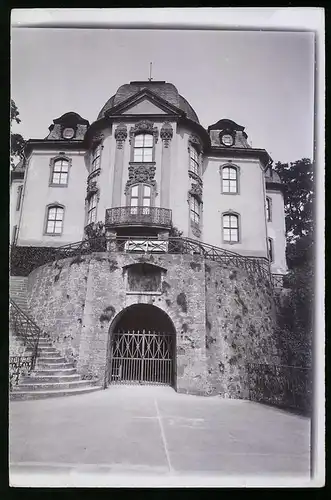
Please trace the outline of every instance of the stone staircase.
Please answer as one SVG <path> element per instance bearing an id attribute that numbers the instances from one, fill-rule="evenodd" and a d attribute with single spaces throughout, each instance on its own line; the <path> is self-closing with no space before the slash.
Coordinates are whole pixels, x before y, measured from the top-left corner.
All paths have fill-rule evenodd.
<path id="1" fill-rule="evenodd" d="M 10 393 L 10 400 L 40 399 L 44 398 L 71 395 L 83 394 L 102 389 L 98 380 L 85 380 L 78 374 L 73 362 L 66 360 L 53 345 L 50 338 L 41 332 L 40 334 L 38 348 L 38 355 L 35 366 L 31 373 L 20 378 L 19 384 L 13 387 Z M 20 303 L 19 307 L 23 312 L 20 313 L 24 321 L 29 321 L 27 302 L 27 296 L 23 291 L 26 284 L 25 278 L 14 279 L 15 284 L 12 289 L 12 279 L 10 286 L 12 300 L 17 304 L 15 299 L 19 298 Z M 19 343 L 23 347 L 23 341 L 15 332 L 11 331 L 11 337 L 15 340 L 15 344 Z M 32 348 L 23 348 L 19 354 L 27 356 L 32 355 Z M 10 352 L 10 355 L 18 355 L 18 353 Z M 33 340 L 33 337 L 27 337 L 27 340 Z"/>

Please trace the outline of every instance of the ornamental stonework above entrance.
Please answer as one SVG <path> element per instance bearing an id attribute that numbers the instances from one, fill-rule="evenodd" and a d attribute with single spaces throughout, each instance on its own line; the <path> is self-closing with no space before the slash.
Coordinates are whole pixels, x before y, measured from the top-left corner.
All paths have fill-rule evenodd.
<path id="1" fill-rule="evenodd" d="M 154 179 L 155 173 L 156 168 L 154 164 L 144 165 L 146 164 L 137 164 L 133 165 L 130 165 L 128 171 L 129 169 L 129 178 L 126 184 L 125 190 L 125 194 L 128 194 L 130 188 L 133 184 L 146 182 L 151 185 L 155 187 L 156 185 L 156 180 Z"/>
<path id="2" fill-rule="evenodd" d="M 151 122 L 147 120 L 142 120 L 135 124 L 135 126 L 130 128 L 129 137 L 129 143 L 131 144 L 134 137 L 136 135 L 140 133 L 151 133 L 154 137 L 155 143 L 157 143 L 159 134 L 158 128 L 154 126 L 153 122 Z"/>

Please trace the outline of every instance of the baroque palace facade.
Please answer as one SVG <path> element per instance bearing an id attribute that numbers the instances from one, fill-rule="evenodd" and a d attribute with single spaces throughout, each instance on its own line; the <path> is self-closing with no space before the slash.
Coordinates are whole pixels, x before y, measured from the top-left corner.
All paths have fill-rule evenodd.
<path id="1" fill-rule="evenodd" d="M 54 120 L 46 138 L 27 140 L 24 160 L 12 171 L 10 219 L 12 251 L 12 304 L 16 322 L 22 311 L 17 299 L 26 293 L 25 314 L 47 349 L 61 357 L 62 369 L 73 369 L 82 382 L 88 380 L 97 388 L 120 382 L 163 383 L 171 385 L 178 391 L 196 394 L 219 394 L 224 397 L 250 398 L 252 368 L 260 363 L 276 365 L 279 360 L 275 317 L 274 288 L 286 273 L 284 200 L 282 185 L 267 152 L 249 145 L 244 127 L 228 119 L 220 119 L 206 129 L 202 127 L 194 110 L 173 85 L 162 81 L 135 81 L 121 86 L 105 104 L 92 124 L 76 113 L 69 112 Z M 36 357 L 30 376 L 43 361 Z"/>

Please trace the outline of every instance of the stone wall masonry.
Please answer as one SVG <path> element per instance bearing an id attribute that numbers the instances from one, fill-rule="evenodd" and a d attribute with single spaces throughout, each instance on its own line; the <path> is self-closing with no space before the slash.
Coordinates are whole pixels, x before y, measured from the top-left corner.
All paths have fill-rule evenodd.
<path id="1" fill-rule="evenodd" d="M 86 296 L 86 286 L 90 257 L 76 258 L 63 259 L 63 260 L 45 265 L 35 270 L 29 275 L 28 284 L 28 304 L 32 317 L 40 328 L 51 335 L 55 346 L 67 360 L 77 361 L 79 351 L 80 339 Z"/>
<path id="2" fill-rule="evenodd" d="M 100 253 L 82 257 L 82 261 L 74 262 L 75 259 L 66 259 L 42 267 L 32 272 L 29 277 L 29 303 L 32 314 L 37 324 L 51 335 L 57 348 L 68 358 L 74 358 L 77 362 L 78 371 L 88 377 L 97 377 L 105 383 L 106 370 L 109 356 L 109 330 L 118 313 L 133 304 L 146 303 L 156 306 L 167 313 L 174 325 L 176 332 L 177 364 L 176 389 L 180 392 L 204 394 L 209 392 L 206 365 L 205 332 L 205 307 L 204 260 L 198 256 L 165 254 L 161 255 L 138 255 L 118 253 Z M 163 282 L 161 294 L 127 294 L 124 288 L 123 269 L 127 265 L 140 262 L 147 262 L 165 268 L 167 272 Z"/>
<path id="3" fill-rule="evenodd" d="M 271 287 L 266 281 L 256 276 L 248 275 L 244 270 L 224 267 L 218 263 L 206 260 L 197 255 L 110 253 L 97 253 L 86 256 L 66 259 L 40 267 L 29 275 L 29 304 L 32 315 L 38 325 L 51 335 L 56 346 L 65 357 L 76 361 L 78 370 L 83 376 L 97 378 L 106 387 L 110 353 L 110 339 L 120 312 L 134 304 L 145 303 L 156 307 L 168 314 L 176 332 L 176 391 L 194 394 L 218 394 L 224 397 L 249 398 L 247 363 L 278 363 L 278 355 L 274 336 L 275 314 Z M 144 262 L 165 268 L 161 293 L 127 293 L 125 287 L 124 270 L 128 265 Z"/>
<path id="4" fill-rule="evenodd" d="M 262 278 L 251 274 L 247 274 L 244 270 L 224 267 L 214 262 L 206 261 L 206 347 L 208 354 L 208 368 L 212 394 L 219 394 L 223 397 L 249 399 L 249 393 L 247 363 L 279 363 L 278 350 L 277 350 L 275 305 L 270 284 Z"/>

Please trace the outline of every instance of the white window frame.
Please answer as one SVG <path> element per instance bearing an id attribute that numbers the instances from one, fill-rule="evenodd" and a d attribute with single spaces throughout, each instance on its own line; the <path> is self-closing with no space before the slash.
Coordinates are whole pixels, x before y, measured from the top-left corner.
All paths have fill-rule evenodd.
<path id="1" fill-rule="evenodd" d="M 91 224 L 95 222 L 96 222 L 97 215 L 97 211 L 98 197 L 97 193 L 93 193 L 88 200 L 87 205 L 87 225 Z"/>
<path id="2" fill-rule="evenodd" d="M 266 212 L 267 222 L 273 221 L 272 220 L 272 201 L 270 197 L 268 195 L 266 198 Z"/>
<path id="3" fill-rule="evenodd" d="M 201 203 L 197 198 L 196 196 L 192 195 L 190 195 L 189 203 L 190 205 L 190 217 L 191 223 L 193 223 L 199 227 L 200 227 L 201 219 Z"/>
<path id="4" fill-rule="evenodd" d="M 239 194 L 239 167 L 235 165 L 231 164 L 226 164 L 221 167 L 221 192 L 222 194 L 231 195 L 235 195 Z M 235 191 L 231 191 L 230 188 L 232 183 L 235 183 Z M 235 178 L 231 177 L 231 170 L 235 171 Z M 229 173 L 227 177 L 225 177 L 225 173 Z M 228 188 L 224 189 L 227 184 Z M 226 170 L 227 168 L 228 172 Z"/>
<path id="5" fill-rule="evenodd" d="M 53 203 L 55 204 L 51 204 L 46 207 L 46 214 L 45 229 L 44 234 L 50 236 L 61 236 L 63 232 L 64 220 L 65 207 L 63 205 L 57 204 Z M 56 227 L 56 222 L 61 222 L 61 229 L 58 233 L 54 231 Z M 54 221 L 54 226 L 53 231 L 49 231 L 48 228 L 49 226 L 49 222 L 51 222 Z M 50 211 L 52 210 L 55 209 L 55 218 L 50 219 Z M 57 215 L 58 215 L 58 211 L 62 211 L 62 218 L 58 218 Z"/>
<path id="6" fill-rule="evenodd" d="M 267 241 L 268 256 L 270 263 L 274 263 L 274 243 L 273 238 L 269 237 L 268 236 Z"/>
<path id="7" fill-rule="evenodd" d="M 235 244 L 240 243 L 240 217 L 238 213 L 230 212 L 226 212 L 222 214 L 222 237 L 223 243 L 231 244 Z M 237 239 L 232 239 L 232 235 L 231 231 L 236 231 L 236 233 Z M 225 218 L 229 216 L 229 225 L 225 226 Z M 229 231 L 229 240 L 225 235 L 225 230 Z M 233 219 L 236 220 L 236 224 L 232 226 L 232 222 L 231 218 L 235 218 Z"/>
<path id="8" fill-rule="evenodd" d="M 154 145 L 155 147 L 154 137 L 152 133 L 137 132 L 134 136 L 132 152 L 132 163 L 152 163 L 154 160 Z M 136 159 L 136 151 L 142 150 L 142 156 L 141 154 L 142 159 Z M 137 146 L 137 139 L 142 138 L 142 146 Z M 149 141 L 152 145 L 144 145 L 148 136 Z M 147 159 L 145 159 L 145 152 L 151 151 L 151 155 L 147 155 Z"/>
<path id="9" fill-rule="evenodd" d="M 92 173 L 100 169 L 101 161 L 102 144 L 100 142 L 93 147 L 91 155 L 91 172 L 89 173 Z"/>
<path id="10" fill-rule="evenodd" d="M 189 145 L 189 170 L 200 177 L 201 176 L 200 155 L 200 154 L 197 148 L 192 145 Z"/>

